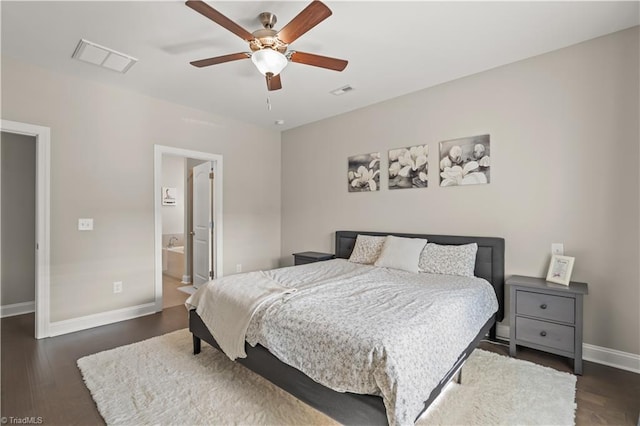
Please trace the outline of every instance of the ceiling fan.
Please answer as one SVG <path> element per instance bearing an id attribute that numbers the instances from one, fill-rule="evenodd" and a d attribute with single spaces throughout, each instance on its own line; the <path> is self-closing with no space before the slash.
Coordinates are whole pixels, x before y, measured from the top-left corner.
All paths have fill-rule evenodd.
<path id="1" fill-rule="evenodd" d="M 204 2 L 196 0 L 188 0 L 187 6 L 240 37 L 249 43 L 250 52 L 241 52 L 199 60 L 191 62 L 193 66 L 204 67 L 232 61 L 250 58 L 257 68 L 266 78 L 268 91 L 277 90 L 282 88 L 280 73 L 286 66 L 289 61 L 333 70 L 338 71 L 344 70 L 347 65 L 348 61 L 289 49 L 289 45 L 301 36 L 331 15 L 331 10 L 319 0 L 315 0 L 311 3 L 279 31 L 272 29 L 278 20 L 273 13 L 263 12 L 258 16 L 264 28 L 251 33 L 240 26 Z"/>

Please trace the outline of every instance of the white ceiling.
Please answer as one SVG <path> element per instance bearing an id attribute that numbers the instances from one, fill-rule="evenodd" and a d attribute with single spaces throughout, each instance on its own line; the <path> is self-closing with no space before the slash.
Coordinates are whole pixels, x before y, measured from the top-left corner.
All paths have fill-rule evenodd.
<path id="1" fill-rule="evenodd" d="M 190 66 L 189 61 L 249 50 L 243 40 L 185 6 L 183 1 L 147 2 L 17 2 L 1 1 L 2 53 L 44 67 L 106 84 L 118 86 L 159 98 L 274 129 L 284 130 L 489 69 L 637 25 L 639 21 L 639 2 L 369 2 L 325 1 L 334 14 L 293 43 L 292 49 L 350 60 L 343 73 L 292 63 L 282 73 L 283 90 L 268 94 L 264 79 L 248 59 L 200 69 Z M 209 2 L 213 7 L 251 32 L 261 27 L 257 19 L 259 12 L 270 11 L 278 16 L 278 30 L 309 3 L 295 1 L 263 1 L 259 2 Z M 140 59 L 127 74 L 121 74 L 70 59 L 81 37 Z M 355 90 L 340 97 L 328 92 L 349 83 Z M 272 103 L 272 111 L 267 110 L 267 95 Z M 274 121 L 285 120 L 285 125 L 275 126 Z"/>

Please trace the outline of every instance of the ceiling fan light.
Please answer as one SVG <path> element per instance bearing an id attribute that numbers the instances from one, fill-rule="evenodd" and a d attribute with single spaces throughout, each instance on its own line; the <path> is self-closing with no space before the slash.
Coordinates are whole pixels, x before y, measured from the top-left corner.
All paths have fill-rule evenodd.
<path id="1" fill-rule="evenodd" d="M 266 47 L 265 49 L 259 50 L 253 53 L 251 57 L 252 61 L 260 72 L 264 75 L 271 72 L 274 76 L 279 74 L 284 69 L 288 63 L 287 57 L 281 53 L 275 50 Z"/>

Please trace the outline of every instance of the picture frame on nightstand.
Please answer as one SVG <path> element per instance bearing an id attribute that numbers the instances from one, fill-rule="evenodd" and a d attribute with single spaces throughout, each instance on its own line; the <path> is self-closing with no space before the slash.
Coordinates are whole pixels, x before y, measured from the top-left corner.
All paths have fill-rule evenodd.
<path id="1" fill-rule="evenodd" d="M 558 255 L 552 255 L 552 257 L 547 274 L 546 281 L 567 286 L 569 285 L 575 259 L 574 257 Z"/>

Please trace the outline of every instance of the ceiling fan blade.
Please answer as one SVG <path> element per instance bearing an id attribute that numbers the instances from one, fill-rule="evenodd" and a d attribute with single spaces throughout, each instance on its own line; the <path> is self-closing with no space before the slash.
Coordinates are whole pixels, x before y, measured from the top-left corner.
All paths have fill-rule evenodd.
<path id="1" fill-rule="evenodd" d="M 291 61 L 294 62 L 309 65 L 333 70 L 338 71 L 343 71 L 346 67 L 349 61 L 314 54 L 297 51 L 294 51 L 291 56 Z"/>
<path id="2" fill-rule="evenodd" d="M 190 64 L 194 66 L 199 68 L 232 61 L 249 58 L 250 54 L 245 53 L 237 53 L 205 59 L 190 62 Z"/>
<path id="3" fill-rule="evenodd" d="M 332 12 L 325 4 L 318 0 L 315 0 L 303 10 L 278 32 L 278 38 L 285 43 L 289 44 L 330 16 L 331 16 Z"/>
<path id="4" fill-rule="evenodd" d="M 282 88 L 280 74 L 274 76 L 267 74 L 266 78 L 267 86 L 268 90 L 271 91 L 278 90 Z"/>
<path id="5" fill-rule="evenodd" d="M 186 1 L 186 5 L 211 20 L 240 37 L 248 42 L 254 40 L 254 36 L 249 32 L 222 14 L 204 2 L 197 0 Z"/>

